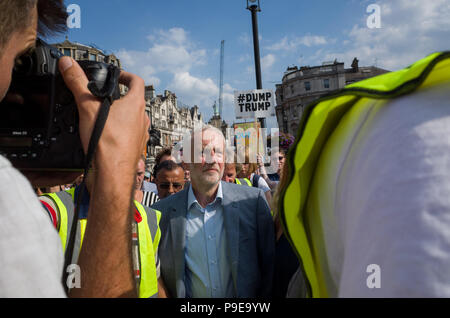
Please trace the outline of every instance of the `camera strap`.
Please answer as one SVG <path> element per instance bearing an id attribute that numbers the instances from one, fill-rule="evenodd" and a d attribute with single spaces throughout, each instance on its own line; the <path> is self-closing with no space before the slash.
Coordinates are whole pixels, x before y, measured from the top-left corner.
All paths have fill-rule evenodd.
<path id="1" fill-rule="evenodd" d="M 67 293 L 69 292 L 69 285 L 68 278 L 69 274 L 67 271 L 68 267 L 72 262 L 76 235 L 79 217 L 79 212 L 83 196 L 87 190 L 86 187 L 85 181 L 90 170 L 97 146 L 107 120 L 111 106 L 114 100 L 114 93 L 118 84 L 120 73 L 120 69 L 112 65 L 108 65 L 108 77 L 106 83 L 100 90 L 94 81 L 89 81 L 88 88 L 93 95 L 103 100 L 102 104 L 99 111 L 89 143 L 85 159 L 84 178 L 80 186 L 80 190 L 75 205 L 74 220 L 71 225 L 69 240 L 66 248 L 64 268 L 63 279 L 63 285 Z M 78 259 L 78 254 L 75 258 Z"/>

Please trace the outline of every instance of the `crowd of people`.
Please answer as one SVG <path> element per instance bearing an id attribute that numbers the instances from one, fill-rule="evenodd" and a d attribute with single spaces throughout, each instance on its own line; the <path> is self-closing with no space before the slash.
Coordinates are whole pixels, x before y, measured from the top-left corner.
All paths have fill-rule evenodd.
<path id="1" fill-rule="evenodd" d="M 145 210 L 146 218 L 155 215 L 154 233 L 159 232 L 160 237 L 152 256 L 158 288 L 149 296 L 160 297 L 285 297 L 290 278 L 298 268 L 298 261 L 289 244 L 281 239 L 281 227 L 276 223 L 270 207 L 273 203 L 270 188 L 265 179 L 269 180 L 263 162 L 251 163 L 247 155 L 244 163 L 226 163 L 225 153 L 235 155 L 225 148 L 225 141 L 222 131 L 207 125 L 192 133 L 192 139 L 197 134 L 201 136 L 202 144 L 198 151 L 199 158 L 192 158 L 194 163 L 176 162 L 172 147 L 164 147 L 157 155 L 152 173 L 145 168 L 145 156 L 140 157 L 137 163 L 133 197 L 138 213 L 140 204 Z M 82 202 L 78 221 L 74 219 L 74 210 L 83 176 L 81 174 L 73 184 L 44 188 L 47 192 L 37 189 L 40 200 L 61 237 L 65 238 L 63 245 L 67 246 L 70 227 L 62 228 L 61 220 L 65 218 L 81 224 L 80 236 L 77 240 L 76 254 L 80 251 L 89 210 L 89 198 L 93 187 L 92 174 L 85 181 L 89 195 Z M 270 176 L 278 181 L 284 165 L 285 151 L 280 149 L 275 155 L 278 171 Z M 135 254 L 135 273 L 139 272 L 143 261 L 138 262 L 142 242 L 138 242 Z M 178 217 L 186 218 L 172 228 L 171 222 Z M 172 240 L 173 230 L 178 241 Z M 229 254 L 229 249 L 240 251 Z M 276 181 L 271 184 L 273 190 L 276 185 Z M 205 161 L 209 155 L 211 162 Z M 243 277 L 243 273 L 253 273 Z M 135 274 L 138 281 L 141 275 Z M 71 259 L 76 263 L 76 257 Z"/>
<path id="2" fill-rule="evenodd" d="M 91 297 L 194 298 L 372 297 L 450 297 L 450 104 L 450 52 L 434 54 L 404 70 L 355 84 L 310 106 L 296 140 L 285 148 L 282 143 L 270 154 L 278 171 L 269 174 L 261 153 L 253 163 L 248 152 L 241 163 L 219 129 L 208 125 L 194 129 L 187 142 L 192 148 L 179 157 L 170 146 L 159 151 L 152 171 L 147 170 L 143 153 L 148 141 L 149 118 L 145 115 L 144 82 L 138 76 L 122 71 L 119 81 L 129 88 L 127 95 L 113 103 L 94 155 L 93 163 L 86 175 L 76 172 L 18 172 L 4 156 L 0 160 L 0 297 Z M 67 14 L 61 0 L 0 0 L 0 98 L 7 98 L 15 59 L 34 46 L 38 33 L 43 36 L 64 30 Z M 61 57 L 58 66 L 66 85 L 72 92 L 78 108 L 80 140 L 86 153 L 101 103 L 88 89 L 88 80 L 77 62 L 69 57 Z"/>

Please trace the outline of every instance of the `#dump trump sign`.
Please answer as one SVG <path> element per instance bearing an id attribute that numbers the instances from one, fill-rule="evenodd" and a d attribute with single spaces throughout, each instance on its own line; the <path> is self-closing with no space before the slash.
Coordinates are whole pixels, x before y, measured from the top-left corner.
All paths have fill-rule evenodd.
<path id="1" fill-rule="evenodd" d="M 259 90 L 239 91 L 235 91 L 234 93 L 235 111 L 236 119 L 253 118 L 266 118 L 271 116 L 275 116 L 275 98 L 273 91 L 268 89 L 261 89 Z"/>

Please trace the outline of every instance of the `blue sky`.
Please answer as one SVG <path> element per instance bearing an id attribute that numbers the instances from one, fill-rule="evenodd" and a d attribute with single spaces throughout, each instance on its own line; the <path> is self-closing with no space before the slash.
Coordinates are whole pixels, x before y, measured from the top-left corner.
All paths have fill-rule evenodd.
<path id="1" fill-rule="evenodd" d="M 251 17 L 244 0 L 179 0 L 165 1 L 143 0 L 65 0 L 66 5 L 77 4 L 81 7 L 81 28 L 68 30 L 69 40 L 97 46 L 120 57 L 124 68 L 143 77 L 147 85 L 153 84 L 158 94 L 162 94 L 165 89 L 175 92 L 181 102 L 190 106 L 198 104 L 206 122 L 212 115 L 212 106 L 219 96 L 220 42 L 225 39 L 224 80 L 224 118 L 229 124 L 234 121 L 233 91 L 238 90 L 247 90 L 256 88 L 254 69 Z M 314 1 L 298 0 L 261 0 L 262 12 L 258 13 L 263 88 L 275 90 L 275 84 L 280 82 L 287 66 L 319 65 L 323 62 L 337 59 L 344 62 L 348 68 L 352 59 L 357 56 L 362 66 L 375 65 L 391 70 L 397 70 L 435 51 L 450 49 L 450 0 L 318 0 Z M 367 27 L 367 8 L 371 3 L 380 5 L 381 28 L 371 29 Z M 274 116 L 268 120 L 268 127 L 278 127 Z M 50 39 L 54 42 L 65 40 L 63 36 Z"/>

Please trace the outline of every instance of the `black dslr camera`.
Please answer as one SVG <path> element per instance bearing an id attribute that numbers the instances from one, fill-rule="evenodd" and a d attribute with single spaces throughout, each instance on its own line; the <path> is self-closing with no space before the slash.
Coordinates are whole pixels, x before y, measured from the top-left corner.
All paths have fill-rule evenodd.
<path id="1" fill-rule="evenodd" d="M 0 154 L 8 158 L 16 168 L 21 170 L 54 171 L 73 171 L 82 170 L 85 166 L 85 157 L 81 143 L 78 128 L 78 111 L 73 95 L 65 85 L 58 67 L 58 59 L 64 55 L 55 48 L 38 39 L 34 50 L 30 53 L 25 54 L 19 58 L 13 71 L 11 86 L 6 96 L 0 104 Z M 117 72 L 112 70 L 116 66 L 94 61 L 78 61 L 90 82 L 90 87 L 94 86 L 100 91 L 113 86 L 114 92 L 111 99 L 120 99 L 120 93 Z"/>

